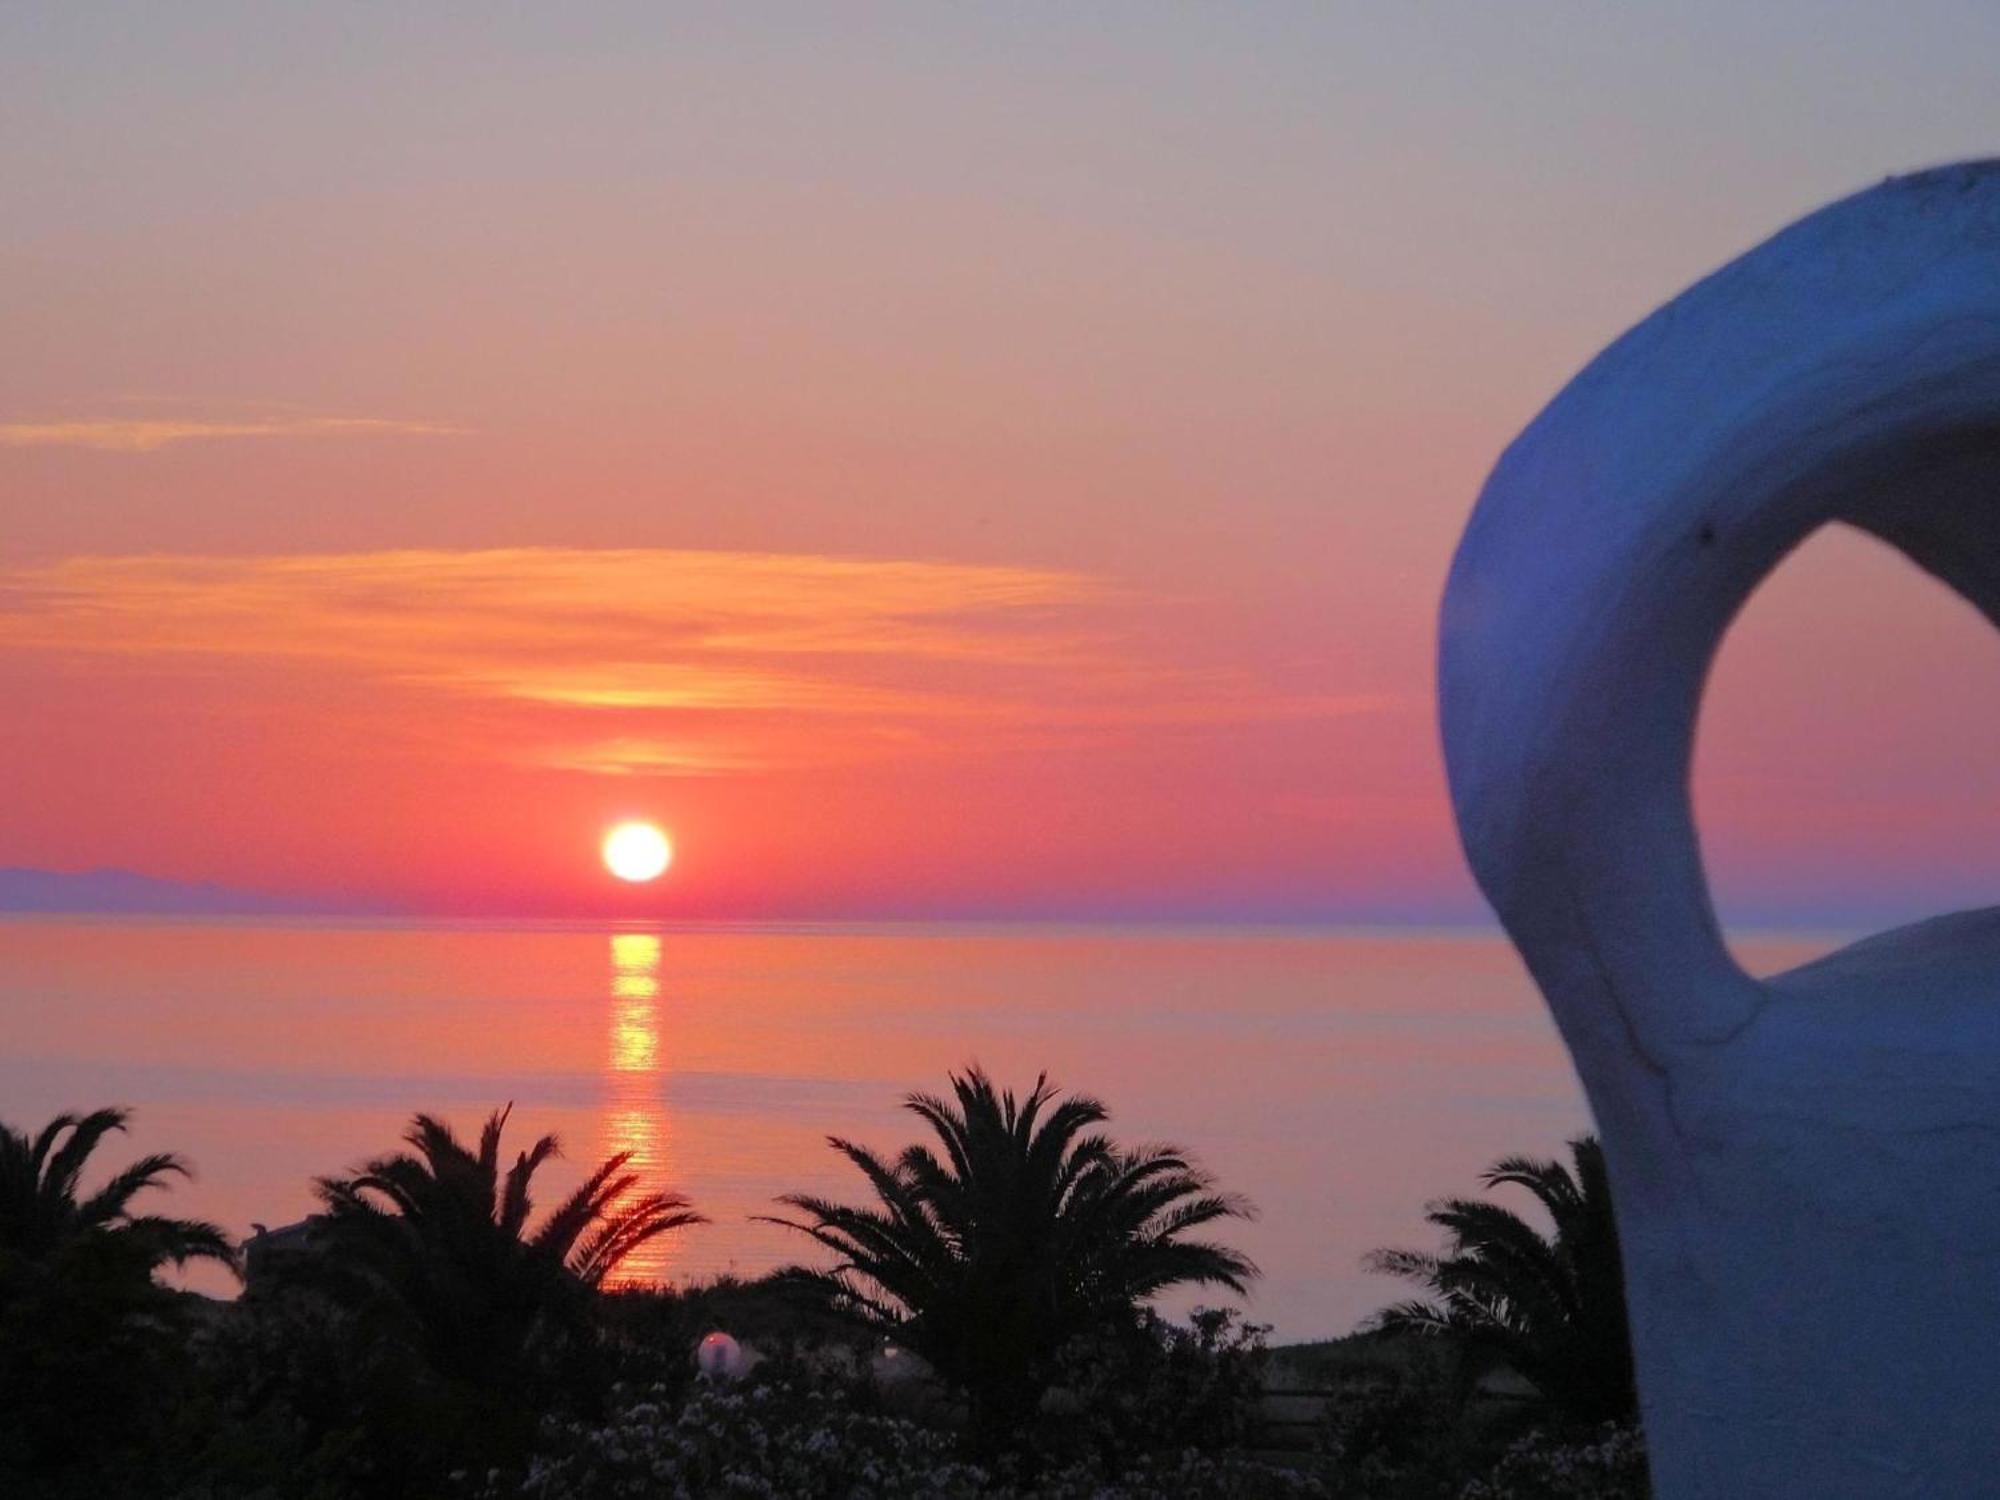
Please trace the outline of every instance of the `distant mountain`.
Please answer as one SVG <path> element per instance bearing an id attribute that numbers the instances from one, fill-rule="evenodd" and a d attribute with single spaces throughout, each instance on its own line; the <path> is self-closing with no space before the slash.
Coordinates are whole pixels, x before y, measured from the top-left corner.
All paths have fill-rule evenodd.
<path id="1" fill-rule="evenodd" d="M 117 869 L 72 872 L 0 867 L 0 912 L 190 915 L 238 915 L 294 913 L 307 909 L 299 903 L 211 884 L 165 880 Z"/>

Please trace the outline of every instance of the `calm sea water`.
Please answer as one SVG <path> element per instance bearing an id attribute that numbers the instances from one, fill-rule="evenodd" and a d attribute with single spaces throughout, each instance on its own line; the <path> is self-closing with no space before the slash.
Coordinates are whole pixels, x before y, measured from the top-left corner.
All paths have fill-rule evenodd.
<path id="1" fill-rule="evenodd" d="M 666 1243 L 639 1271 L 668 1279 L 763 1271 L 811 1248 L 782 1229 L 749 1221 L 786 1190 L 857 1196 L 860 1179 L 824 1145 L 828 1133 L 894 1148 L 920 1127 L 897 1107 L 910 1089 L 942 1089 L 947 1070 L 974 1061 L 1023 1088 L 1040 1072 L 1107 1101 L 1122 1138 L 1182 1144 L 1260 1212 L 1234 1236 L 1266 1271 L 1248 1310 L 1286 1339 L 1340 1334 L 1399 1290 L 1360 1266 L 1373 1246 L 1426 1243 L 1424 1200 L 1473 1188 L 1476 1171 L 1501 1153 L 1554 1153 L 1587 1119 L 1568 1061 L 1514 953 L 1495 935 L 1398 932 L 898 926 L 603 927 L 0 919 L 0 1120 L 34 1128 L 56 1111 L 122 1103 L 136 1110 L 132 1135 L 103 1152 L 107 1169 L 144 1150 L 181 1151 L 199 1174 L 172 1194 L 171 1211 L 216 1219 L 234 1232 L 294 1221 L 311 1209 L 310 1180 L 391 1148 L 412 1110 L 439 1112 L 470 1136 L 490 1108 L 512 1101 L 515 1141 L 554 1131 L 566 1149 L 540 1197 L 545 1205 L 604 1154 L 631 1149 L 649 1179 L 687 1193 L 715 1222 Z M 1745 951 L 1757 968 L 1779 968 L 1827 945 L 1771 939 Z"/>

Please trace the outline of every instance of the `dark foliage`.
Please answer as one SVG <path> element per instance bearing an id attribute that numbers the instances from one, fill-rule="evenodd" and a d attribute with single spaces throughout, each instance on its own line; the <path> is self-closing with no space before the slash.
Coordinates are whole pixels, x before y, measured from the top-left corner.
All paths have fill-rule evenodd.
<path id="1" fill-rule="evenodd" d="M 1649 1500 L 1651 1489 L 1643 1435 L 1634 1424 L 1607 1423 L 1593 1430 L 1560 1433 L 1532 1432 L 1514 1443 L 1488 1473 L 1465 1487 L 1454 1500 Z"/>
<path id="2" fill-rule="evenodd" d="M 161 1153 L 140 1158 L 88 1195 L 79 1188 L 90 1157 L 107 1136 L 126 1129 L 124 1110 L 104 1109 L 85 1115 L 61 1114 L 33 1136 L 0 1124 L 0 1490 L 11 1480 L 25 1492 L 60 1494 L 56 1475 L 98 1473 L 109 1455 L 150 1435 L 162 1419 L 162 1393 L 180 1353 L 191 1300 L 160 1286 L 156 1272 L 197 1258 L 235 1268 L 235 1256 L 223 1233 L 213 1224 L 134 1212 L 133 1199 L 189 1172 L 181 1159 Z"/>
<path id="3" fill-rule="evenodd" d="M 79 1198 L 80 1180 L 90 1157 L 107 1135 L 125 1131 L 129 1111 L 107 1108 L 86 1115 L 62 1114 L 33 1137 L 0 1123 L 0 1269 L 54 1267 L 82 1246 L 97 1251 L 116 1246 L 115 1262 L 149 1281 L 157 1269 L 205 1258 L 236 1269 L 236 1254 L 219 1227 L 205 1222 L 133 1213 L 131 1203 L 141 1192 L 166 1186 L 170 1177 L 191 1175 L 188 1165 L 174 1154 L 149 1154 L 116 1173 L 97 1192 Z"/>
<path id="4" fill-rule="evenodd" d="M 1370 1259 L 1375 1269 L 1422 1284 L 1432 1298 L 1402 1303 L 1381 1313 L 1377 1324 L 1385 1331 L 1445 1339 L 1465 1353 L 1471 1371 L 1510 1369 L 1532 1385 L 1555 1417 L 1586 1426 L 1636 1419 L 1637 1405 L 1617 1232 L 1601 1146 L 1587 1135 L 1571 1142 L 1572 1165 L 1513 1156 L 1497 1163 L 1481 1179 L 1488 1189 L 1517 1185 L 1534 1196 L 1552 1223 L 1547 1235 L 1500 1203 L 1454 1198 L 1432 1205 L 1426 1216 L 1447 1235 L 1443 1254 L 1384 1249 Z"/>
<path id="5" fill-rule="evenodd" d="M 303 1500 L 417 1500 L 446 1492 L 451 1469 L 476 1447 L 467 1441 L 468 1406 L 454 1389 L 436 1380 L 408 1350 L 394 1343 L 366 1338 L 351 1315 L 321 1297 L 250 1295 L 216 1312 L 195 1339 L 172 1444 L 149 1455 L 153 1490 L 197 1500 L 278 1497 Z"/>
<path id="6" fill-rule="evenodd" d="M 322 1250 L 315 1255 L 324 1288 L 380 1334 L 413 1343 L 439 1375 L 494 1391 L 519 1391 L 588 1330 L 593 1293 L 638 1248 L 657 1236 L 704 1220 L 678 1195 L 658 1191 L 631 1197 L 639 1183 L 625 1152 L 608 1159 L 531 1231 L 533 1176 L 559 1149 L 555 1136 L 543 1136 L 501 1170 L 501 1139 L 509 1110 L 489 1116 L 475 1149 L 468 1149 L 439 1119 L 419 1113 L 404 1138 L 412 1150 L 374 1159 L 353 1176 L 321 1179 L 316 1187 L 326 1210 Z"/>
<path id="7" fill-rule="evenodd" d="M 1321 1442 L 1332 1463 L 1334 1492 L 1342 1500 L 1454 1500 L 1468 1472 L 1477 1472 L 1493 1449 L 1486 1410 L 1467 1402 L 1455 1352 L 1426 1339 L 1385 1345 L 1372 1340 L 1381 1357 L 1351 1366 L 1332 1380 L 1337 1393 L 1328 1404 Z"/>
<path id="8" fill-rule="evenodd" d="M 1255 1446 L 1266 1361 L 1265 1327 L 1247 1323 L 1232 1309 L 1196 1309 L 1187 1325 L 1171 1323 L 1150 1309 L 1139 1309 L 1131 1319 L 1078 1337 L 1058 1353 L 1052 1386 L 1035 1427 L 1035 1445 L 1046 1457 L 1094 1461 L 1105 1473 L 1118 1474 L 1148 1455 L 1193 1448 L 1209 1451 Z"/>
<path id="9" fill-rule="evenodd" d="M 938 1149 L 912 1144 L 891 1162 L 845 1139 L 830 1142 L 866 1176 L 878 1203 L 858 1208 L 803 1194 L 781 1200 L 807 1217 L 774 1220 L 807 1234 L 840 1258 L 833 1271 L 797 1273 L 864 1329 L 911 1349 L 970 1400 L 974 1427 L 990 1438 L 1022 1429 L 1051 1377 L 1058 1352 L 1072 1341 L 1130 1321 L 1137 1305 L 1159 1291 L 1186 1284 L 1220 1285 L 1241 1292 L 1256 1268 L 1238 1251 L 1190 1236 L 1207 1225 L 1248 1215 L 1242 1200 L 1220 1193 L 1183 1154 L 1169 1147 L 1122 1148 L 1094 1129 L 1109 1118 L 1105 1106 L 1085 1095 L 1060 1098 L 1044 1077 L 1020 1099 L 975 1069 L 951 1079 L 953 1099 L 913 1093 L 904 1104 L 933 1131 Z"/>
<path id="10" fill-rule="evenodd" d="M 479 1491 L 480 1500 L 673 1500 L 693 1496 L 824 1497 L 828 1500 L 1253 1500 L 1290 1500 L 1326 1494 L 1312 1478 L 1279 1466 L 1183 1446 L 1169 1453 L 1148 1454 L 1114 1472 L 1088 1461 L 1057 1463 L 1028 1476 L 1010 1459 L 994 1465 L 969 1461 L 951 1432 L 891 1415 L 869 1404 L 853 1387 L 795 1367 L 757 1375 L 741 1385 L 700 1385 L 685 1393 L 656 1388 L 621 1391 L 605 1422 L 549 1424 L 525 1483 L 505 1477 Z"/>
<path id="11" fill-rule="evenodd" d="M 808 1351 L 839 1358 L 845 1366 L 864 1368 L 876 1347 L 873 1339 L 828 1305 L 825 1295 L 813 1284 L 783 1273 L 749 1280 L 729 1275 L 680 1287 L 625 1287 L 600 1293 L 596 1321 L 603 1336 L 606 1356 L 618 1380 L 633 1385 L 683 1387 L 695 1377 L 694 1353 L 703 1336 L 716 1331 L 727 1333 L 769 1357 L 796 1358 Z"/>
<path id="12" fill-rule="evenodd" d="M 888 1160 L 836 1141 L 879 1200 L 863 1209 L 794 1197 L 795 1227 L 841 1255 L 834 1269 L 672 1289 L 608 1285 L 633 1247 L 697 1219 L 677 1196 L 643 1195 L 619 1156 L 537 1222 L 531 1182 L 556 1148 L 549 1138 L 504 1161 L 502 1110 L 469 1147 L 433 1118 L 416 1116 L 401 1152 L 319 1185 L 326 1213 L 306 1230 L 269 1237 L 245 1295 L 229 1304 L 166 1289 L 156 1273 L 179 1260 L 235 1260 L 215 1226 L 134 1213 L 132 1199 L 186 1170 L 175 1157 L 146 1157 L 88 1195 L 77 1187 L 92 1149 L 124 1123 L 118 1111 L 57 1120 L 37 1137 L 0 1133 L 0 1493 L 61 1500 L 141 1494 L 166 1500 L 394 1500 L 527 1494 L 546 1500 L 695 1493 L 962 1495 L 969 1500 L 1153 1500 L 1322 1494 L 1349 1500 L 1454 1500 L 1527 1494 L 1625 1500 L 1644 1495 L 1644 1450 L 1631 1426 L 1587 1427 L 1589 1401 L 1630 1378 L 1602 1158 L 1582 1140 L 1570 1166 L 1510 1158 L 1485 1181 L 1529 1190 L 1550 1214 L 1546 1236 L 1494 1203 L 1452 1201 L 1431 1210 L 1450 1238 L 1444 1255 L 1383 1254 L 1377 1263 L 1420 1280 L 1436 1299 L 1390 1310 L 1375 1334 L 1284 1353 L 1276 1376 L 1260 1329 L 1223 1310 L 1171 1325 L 1146 1305 L 1155 1291 L 1192 1282 L 1241 1288 L 1254 1271 L 1238 1253 L 1194 1236 L 1243 1211 L 1175 1150 L 1115 1146 L 1094 1100 L 1059 1097 L 1043 1080 L 1018 1100 L 975 1072 L 953 1080 L 952 1096 L 907 1101 L 937 1138 Z M 693 1346 L 718 1328 L 754 1345 L 760 1364 L 739 1386 L 696 1378 Z M 1317 1451 L 1261 1452 L 1303 1439 L 1295 1412 L 1321 1424 Z M 918 1358 L 885 1360 L 885 1337 Z"/>

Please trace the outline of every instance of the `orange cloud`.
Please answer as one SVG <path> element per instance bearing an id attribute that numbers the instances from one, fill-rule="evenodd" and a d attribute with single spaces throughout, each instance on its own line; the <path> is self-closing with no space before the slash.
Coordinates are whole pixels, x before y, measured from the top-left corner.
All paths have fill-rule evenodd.
<path id="1" fill-rule="evenodd" d="M 700 777 L 770 771 L 778 768 L 769 761 L 750 754 L 707 746 L 700 743 L 625 736 L 584 744 L 541 747 L 523 758 L 527 764 L 544 768 L 613 776 L 653 775 Z"/>
<path id="2" fill-rule="evenodd" d="M 232 421 L 110 418 L 32 423 L 0 423 L 0 447 L 63 447 L 127 453 L 149 453 L 177 443 L 226 439 L 345 436 L 382 434 L 427 436 L 459 434 L 465 429 L 437 423 L 376 418 L 294 417 L 280 419 Z"/>
<path id="3" fill-rule="evenodd" d="M 717 776 L 908 754 L 952 745 L 1047 744 L 1094 733 L 1374 711 L 1380 700 L 1284 697 L 1227 674 L 1190 672 L 1146 660 L 1126 617 L 1133 600 L 1098 578 L 1056 570 L 925 561 L 687 550 L 522 548 L 253 557 L 85 557 L 0 571 L 0 651 L 60 660 L 115 657 L 156 670 L 283 664 L 289 676 L 324 674 L 393 692 L 405 713 L 408 695 L 514 711 L 505 726 L 455 736 L 519 763 L 598 775 Z"/>

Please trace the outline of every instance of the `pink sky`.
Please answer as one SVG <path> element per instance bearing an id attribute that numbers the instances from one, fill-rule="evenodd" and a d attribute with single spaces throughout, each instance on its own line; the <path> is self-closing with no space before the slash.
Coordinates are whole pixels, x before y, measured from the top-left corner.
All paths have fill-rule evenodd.
<path id="1" fill-rule="evenodd" d="M 1581 362 L 1650 307 L 1798 213 L 1890 170 L 1994 149 L 1993 25 L 1817 27 L 1803 56 L 1779 16 L 1716 6 L 1657 21 L 1565 11 L 1354 18 L 1292 10 L 986 18 L 871 9 L 844 23 L 608 11 L 590 27 L 521 15 L 473 29 L 436 17 L 265 18 L 252 9 L 0 21 L 0 179 L 7 187 L 0 383 L 0 866 L 126 869 L 343 903 L 478 913 L 1213 915 L 1456 918 L 1476 912 L 1443 797 L 1430 701 L 1433 611 L 1455 534 L 1498 449 Z M 1855 538 L 1820 539 L 1759 598 L 1727 650 L 1705 723 L 1699 801 L 1726 908 L 1746 916 L 1843 921 L 1979 901 L 2000 869 L 1996 642 L 1951 599 Z M 611 888 L 595 859 L 605 823 L 651 816 L 680 847 L 669 881 L 641 896 Z"/>

